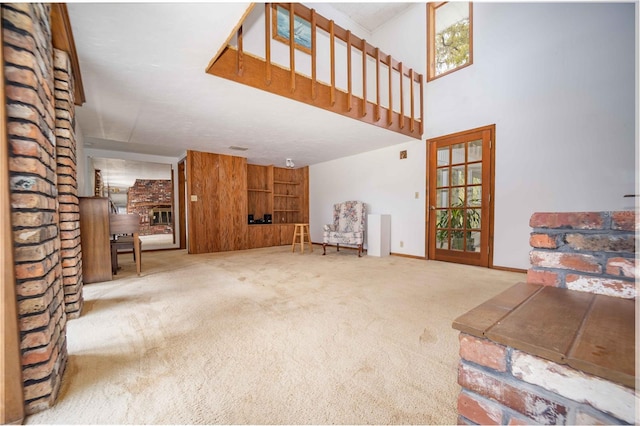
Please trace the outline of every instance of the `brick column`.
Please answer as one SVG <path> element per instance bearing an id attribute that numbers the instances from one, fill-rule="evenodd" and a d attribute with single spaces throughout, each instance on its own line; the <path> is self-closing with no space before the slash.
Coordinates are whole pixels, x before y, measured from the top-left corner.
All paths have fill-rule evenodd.
<path id="1" fill-rule="evenodd" d="M 68 318 L 79 318 L 83 304 L 82 289 L 83 284 L 80 237 L 79 210 L 76 169 L 76 143 L 74 130 L 75 118 L 73 77 L 69 58 L 66 52 L 54 49 L 55 102 L 56 120 L 56 136 L 57 186 L 60 216 L 59 220 L 61 243 L 61 255 L 65 308 Z"/>
<path id="2" fill-rule="evenodd" d="M 15 3 L 2 5 L 4 62 L 6 83 L 7 127 L 10 160 L 9 165 L 12 214 L 11 218 L 15 253 L 15 267 L 17 303 L 19 319 L 21 359 L 23 368 L 25 411 L 30 414 L 51 406 L 56 398 L 67 359 L 66 336 L 66 319 L 60 258 L 60 239 L 58 229 L 58 209 L 56 183 L 56 143 L 55 139 L 54 82 L 49 5 L 43 4 Z"/>

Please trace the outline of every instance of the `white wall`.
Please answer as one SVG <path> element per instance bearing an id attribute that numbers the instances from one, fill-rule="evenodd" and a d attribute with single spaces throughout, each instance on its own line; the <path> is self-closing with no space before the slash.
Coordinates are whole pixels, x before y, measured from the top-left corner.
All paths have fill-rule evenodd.
<path id="1" fill-rule="evenodd" d="M 624 199 L 622 195 L 634 193 L 635 170 L 634 159 L 634 97 L 635 59 L 634 4 L 475 3 L 474 8 L 474 65 L 426 84 L 425 97 L 425 137 L 429 138 L 496 123 L 496 165 L 494 265 L 525 269 L 529 267 L 529 217 L 536 211 L 595 211 L 633 208 L 633 199 Z M 310 170 L 311 225 L 312 237 L 316 241 L 335 201 L 348 198 L 373 200 L 374 213 L 392 213 L 392 252 L 424 256 L 424 179 L 426 163 L 424 154 L 413 157 L 420 164 L 412 164 L 406 174 L 404 163 L 397 160 L 398 147 L 382 150 L 312 166 Z M 417 15 L 426 20 L 426 12 L 416 6 L 382 28 L 392 54 L 391 45 L 406 46 L 402 40 L 425 37 L 424 27 Z M 408 235 L 403 251 L 398 245 L 405 229 L 416 229 Z M 420 189 L 421 200 L 411 203 L 403 194 L 412 194 Z M 424 142 L 411 142 L 407 146 L 424 153 Z M 417 47 L 416 59 L 422 60 L 424 49 Z"/>
<path id="2" fill-rule="evenodd" d="M 425 144 L 421 141 L 414 141 L 354 156 L 310 166 L 310 231 L 313 242 L 322 242 L 323 225 L 332 223 L 333 204 L 349 200 L 361 200 L 367 204 L 368 213 L 391 215 L 391 252 L 424 257 L 424 244 L 425 224 L 424 220 L 425 202 Z M 400 150 L 407 150 L 407 159 L 400 160 Z M 404 247 L 399 247 L 402 240 Z M 417 191 L 418 199 L 414 198 Z"/>

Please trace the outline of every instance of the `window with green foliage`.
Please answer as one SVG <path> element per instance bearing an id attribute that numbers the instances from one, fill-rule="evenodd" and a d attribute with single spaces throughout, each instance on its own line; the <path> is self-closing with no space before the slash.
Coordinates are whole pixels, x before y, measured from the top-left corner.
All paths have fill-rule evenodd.
<path id="1" fill-rule="evenodd" d="M 472 2 L 441 2 L 441 3 L 428 3 L 428 69 L 427 82 L 472 64 L 473 59 L 472 50 Z"/>

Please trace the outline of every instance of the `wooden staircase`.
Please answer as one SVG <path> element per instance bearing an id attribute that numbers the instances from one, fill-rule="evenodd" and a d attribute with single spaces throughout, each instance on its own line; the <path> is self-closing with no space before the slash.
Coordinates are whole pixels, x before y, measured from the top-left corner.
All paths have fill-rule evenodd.
<path id="1" fill-rule="evenodd" d="M 207 73 L 279 95 L 414 138 L 421 139 L 423 132 L 424 105 L 423 100 L 423 76 L 366 42 L 305 6 L 295 3 L 266 3 L 264 7 L 264 57 L 244 51 L 243 25 L 250 11 L 245 15 L 224 46 L 211 61 L 207 69 Z M 295 42 L 291 43 L 285 38 L 289 53 L 288 64 L 278 64 L 272 60 L 272 39 L 281 40 L 282 36 L 272 37 L 278 30 L 273 20 L 276 16 L 275 9 L 288 11 L 288 17 L 295 16 L 309 24 L 311 42 L 308 51 Z M 318 34 L 329 38 L 330 84 L 318 80 Z M 336 87 L 336 45 L 346 45 L 346 88 Z M 311 77 L 296 71 L 296 57 L 310 55 Z M 361 60 L 360 73 L 353 73 L 354 64 L 352 60 L 354 49 Z M 289 34 L 295 34 L 294 20 L 289 19 Z M 367 72 L 372 58 L 374 62 L 374 72 Z M 367 94 L 368 87 L 375 86 L 373 93 Z M 355 94 L 354 82 L 359 85 Z M 388 78 L 380 78 L 384 72 Z"/>

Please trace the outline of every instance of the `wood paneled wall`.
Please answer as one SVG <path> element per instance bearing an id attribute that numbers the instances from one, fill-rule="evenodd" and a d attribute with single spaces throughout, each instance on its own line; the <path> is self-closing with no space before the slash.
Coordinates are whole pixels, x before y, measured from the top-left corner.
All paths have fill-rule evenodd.
<path id="1" fill-rule="evenodd" d="M 246 158 L 194 151 L 187 151 L 187 177 L 188 229 L 188 252 L 194 254 L 243 249 L 247 248 L 247 183 Z"/>

